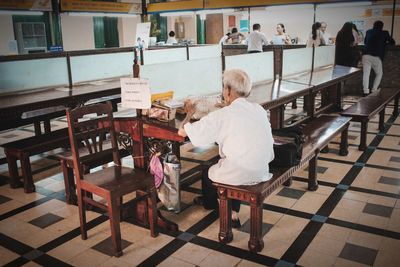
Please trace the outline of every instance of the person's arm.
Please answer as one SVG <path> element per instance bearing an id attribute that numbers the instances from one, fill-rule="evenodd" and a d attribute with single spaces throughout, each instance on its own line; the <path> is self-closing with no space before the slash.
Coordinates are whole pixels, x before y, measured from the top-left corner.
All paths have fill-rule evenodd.
<path id="1" fill-rule="evenodd" d="M 266 37 L 265 34 L 261 33 L 263 44 L 268 45 L 268 42 Z"/>
<path id="2" fill-rule="evenodd" d="M 390 36 L 389 32 L 386 31 L 387 35 L 386 40 L 386 44 L 393 45 L 395 45 L 395 40 Z"/>
<path id="3" fill-rule="evenodd" d="M 190 101 L 186 101 L 184 107 L 186 113 L 186 117 L 185 118 L 182 122 L 178 131 L 178 135 L 179 135 L 186 138 L 187 134 L 184 128 L 184 125 L 189 122 L 196 110 L 195 104 L 193 103 L 189 100 Z"/>

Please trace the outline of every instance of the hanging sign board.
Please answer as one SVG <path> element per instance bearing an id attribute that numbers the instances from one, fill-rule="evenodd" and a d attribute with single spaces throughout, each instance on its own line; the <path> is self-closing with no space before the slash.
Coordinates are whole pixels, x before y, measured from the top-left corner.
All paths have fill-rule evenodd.
<path id="1" fill-rule="evenodd" d="M 52 7 L 51 0 L 0 0 L 0 9 L 5 9 L 22 10 L 43 11 L 52 11 Z"/>
<path id="2" fill-rule="evenodd" d="M 136 27 L 136 46 L 138 46 L 140 48 L 148 48 L 149 42 L 150 30 L 151 26 L 151 22 L 147 22 L 145 23 L 138 23 Z"/>
<path id="3" fill-rule="evenodd" d="M 103 12 L 120 13 L 141 14 L 141 3 L 129 3 L 113 2 L 109 2 L 81 0 L 61 0 L 61 9 L 64 13 L 65 11 L 72 12 Z"/>
<path id="4" fill-rule="evenodd" d="M 121 106 L 125 108 L 140 109 L 149 109 L 151 106 L 151 96 L 149 82 L 148 80 L 136 78 L 121 78 Z"/>

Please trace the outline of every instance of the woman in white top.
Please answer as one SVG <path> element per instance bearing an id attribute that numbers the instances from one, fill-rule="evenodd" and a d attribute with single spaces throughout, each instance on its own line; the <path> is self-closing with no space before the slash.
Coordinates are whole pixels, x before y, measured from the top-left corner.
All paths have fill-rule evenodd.
<path id="1" fill-rule="evenodd" d="M 174 44 L 178 43 L 177 39 L 175 37 L 175 33 L 174 31 L 170 31 L 169 34 L 169 36 L 167 40 L 166 44 Z"/>
<path id="2" fill-rule="evenodd" d="M 321 26 L 321 23 L 317 22 L 313 24 L 312 28 L 312 32 L 309 38 L 307 43 L 307 47 L 317 47 L 323 45 L 325 45 L 325 42 L 322 35 L 320 30 Z"/>
<path id="3" fill-rule="evenodd" d="M 272 38 L 271 44 L 280 45 L 284 45 L 284 44 L 288 45 L 292 44 L 290 37 L 285 33 L 285 28 L 283 24 L 282 23 L 278 23 L 276 28 L 277 34 L 275 34 Z"/>

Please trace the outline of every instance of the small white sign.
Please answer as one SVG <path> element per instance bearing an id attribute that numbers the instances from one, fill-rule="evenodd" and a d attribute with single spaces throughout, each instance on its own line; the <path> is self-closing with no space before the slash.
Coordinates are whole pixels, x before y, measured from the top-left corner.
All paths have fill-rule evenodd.
<path id="1" fill-rule="evenodd" d="M 150 90 L 149 81 L 144 79 L 134 78 L 121 78 L 121 106 L 125 108 L 142 109 L 149 109 L 151 106 L 151 94 Z"/>
<path id="2" fill-rule="evenodd" d="M 143 49 L 147 49 L 149 45 L 149 40 L 151 24 L 150 22 L 145 22 L 147 23 L 138 23 L 136 26 L 136 46 Z"/>

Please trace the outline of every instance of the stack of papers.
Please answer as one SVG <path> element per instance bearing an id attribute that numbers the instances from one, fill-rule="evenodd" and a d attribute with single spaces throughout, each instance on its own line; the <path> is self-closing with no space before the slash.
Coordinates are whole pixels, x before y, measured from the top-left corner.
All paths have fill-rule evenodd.
<path id="1" fill-rule="evenodd" d="M 165 106 L 169 108 L 175 109 L 173 108 L 179 108 L 184 106 L 184 102 L 178 100 L 172 99 L 167 101 L 166 101 L 162 104 Z"/>

